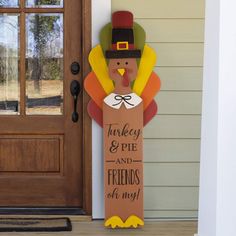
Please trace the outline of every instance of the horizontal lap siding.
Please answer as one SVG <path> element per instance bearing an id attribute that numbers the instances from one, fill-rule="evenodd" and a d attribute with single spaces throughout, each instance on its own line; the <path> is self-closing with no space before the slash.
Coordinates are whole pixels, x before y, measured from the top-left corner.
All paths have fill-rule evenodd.
<path id="1" fill-rule="evenodd" d="M 200 115 L 201 113 L 202 101 L 202 92 L 200 91 L 161 91 L 155 99 L 158 105 L 158 114 L 164 115 L 168 114 L 179 115 L 191 114 L 192 115 Z"/>
<path id="2" fill-rule="evenodd" d="M 203 65 L 203 43 L 149 43 L 149 47 L 150 46 L 156 50 L 157 54 L 157 62 L 156 66 L 163 67 L 202 67 Z"/>
<path id="3" fill-rule="evenodd" d="M 155 43 L 180 42 L 180 43 L 187 42 L 185 43 L 194 42 L 198 43 L 204 41 L 203 35 L 204 27 L 204 20 L 202 19 L 178 19 L 180 20 L 172 19 L 137 19 L 136 22 L 143 26 L 146 32 L 146 39 L 147 43 Z"/>
<path id="4" fill-rule="evenodd" d="M 157 115 L 147 126 L 144 130 L 144 138 L 159 139 L 165 138 L 166 139 L 174 138 L 175 139 L 188 139 L 190 138 L 199 139 L 201 134 L 200 126 L 201 122 L 201 116 L 197 115 Z"/>
<path id="5" fill-rule="evenodd" d="M 182 219 L 196 219 L 198 216 L 198 210 L 183 210 L 185 209 L 178 210 L 180 209 L 174 210 L 170 210 L 164 209 L 166 210 L 144 210 L 144 214 L 146 219 Z"/>
<path id="6" fill-rule="evenodd" d="M 177 66 L 179 67 L 155 67 L 155 72 L 160 76 L 161 80 L 161 91 L 201 91 L 202 89 L 202 80 L 203 68 L 201 67 L 186 67 L 180 66 L 182 67 Z"/>
<path id="7" fill-rule="evenodd" d="M 178 138 L 174 139 L 168 138 L 170 139 L 146 139 L 145 138 L 144 143 L 145 163 L 156 163 L 154 162 L 161 163 L 181 163 L 183 162 L 188 163 L 194 163 L 199 162 L 200 150 L 200 139 L 190 139 L 186 138 L 180 139 Z"/>
<path id="8" fill-rule="evenodd" d="M 129 10 L 133 12 L 136 22 L 143 26 L 147 34 L 146 41 L 157 53 L 157 62 L 154 70 L 160 76 L 162 84 L 161 91 L 155 99 L 158 104 L 158 114 L 144 130 L 144 150 L 145 216 L 147 218 L 196 218 L 198 213 L 199 158 L 200 157 L 201 111 L 203 60 L 204 34 L 204 0 L 112 0 L 112 11 L 121 10 Z"/>
<path id="9" fill-rule="evenodd" d="M 204 18 L 204 0 L 112 0 L 112 11 L 121 10 L 128 10 L 132 11 L 135 17 L 138 18 L 150 19 L 151 18 L 157 19 L 176 18 L 174 19 L 181 18 Z"/>
<path id="10" fill-rule="evenodd" d="M 145 210 L 160 210 L 164 211 L 165 210 L 171 211 L 181 210 L 192 211 L 197 210 L 197 204 L 198 188 L 196 187 L 145 187 L 144 191 L 145 193 Z"/>
<path id="11" fill-rule="evenodd" d="M 144 168 L 144 172 L 145 178 L 144 182 L 145 186 L 151 186 L 155 187 L 164 186 L 162 187 L 169 186 L 198 186 L 198 181 L 199 163 L 180 163 L 182 164 L 176 163 L 147 163 L 146 161 Z"/>

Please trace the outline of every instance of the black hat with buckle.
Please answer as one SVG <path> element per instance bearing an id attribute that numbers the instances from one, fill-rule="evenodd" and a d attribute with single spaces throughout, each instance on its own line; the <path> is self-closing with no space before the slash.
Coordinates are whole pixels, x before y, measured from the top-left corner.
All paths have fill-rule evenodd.
<path id="1" fill-rule="evenodd" d="M 133 26 L 133 15 L 131 12 L 125 11 L 118 11 L 112 14 L 112 45 L 111 49 L 106 51 L 105 54 L 106 58 L 110 59 L 113 58 L 140 58 L 141 56 L 141 50 L 137 49 L 135 49 L 134 39 Z"/>

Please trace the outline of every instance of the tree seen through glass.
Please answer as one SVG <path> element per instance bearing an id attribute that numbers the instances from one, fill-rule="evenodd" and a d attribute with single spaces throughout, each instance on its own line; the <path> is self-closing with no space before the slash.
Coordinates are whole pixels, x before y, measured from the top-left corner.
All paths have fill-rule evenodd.
<path id="1" fill-rule="evenodd" d="M 26 0 L 26 6 L 29 7 L 62 7 L 63 5 L 63 1 L 61 0 Z"/>
<path id="2" fill-rule="evenodd" d="M 48 101 L 53 102 L 52 98 L 55 97 L 55 106 L 60 106 L 59 101 L 62 100 L 63 94 L 63 82 L 62 84 L 63 76 L 63 15 L 61 14 L 50 13 L 46 14 L 28 14 L 26 19 L 27 23 L 26 25 L 27 31 L 27 52 L 26 65 L 27 73 L 26 77 L 27 83 L 27 99 L 34 99 L 32 98 L 44 99 L 44 101 L 39 101 L 35 103 L 35 107 L 37 106 L 42 107 L 38 110 L 42 111 L 43 107 L 49 106 Z M 30 108 L 34 107 L 28 105 L 33 102 L 28 101 L 27 105 Z M 30 113 L 32 112 L 31 108 Z"/>
<path id="3" fill-rule="evenodd" d="M 51 112 L 54 114 L 62 114 L 63 92 L 63 14 L 57 13 L 30 13 L 26 15 L 26 36 L 25 34 L 26 42 L 26 109 L 28 114 L 34 113 L 33 110 L 39 110 L 34 114 L 48 114 Z M 13 13 L 5 14 L 0 14 L 0 93 L 0 115 L 2 109 L 8 109 L 5 104 L 12 104 L 13 100 L 9 94 L 16 94 L 16 100 L 14 99 L 15 104 L 16 103 L 19 90 L 19 80 L 18 76 L 20 67 L 19 60 L 20 45 L 18 39 L 20 28 L 19 22 Z M 62 1 L 58 0 L 27 0 L 29 4 L 41 5 L 45 6 L 48 4 L 62 4 Z M 17 0 L 0 0 L 0 7 L 8 7 L 17 6 L 18 2 Z M 18 111 L 18 106 L 13 109 Z M 13 81 L 11 87 L 9 81 Z M 1 109 L 1 104 L 3 104 L 3 108 Z M 5 93 L 1 92 L 3 89 Z"/>

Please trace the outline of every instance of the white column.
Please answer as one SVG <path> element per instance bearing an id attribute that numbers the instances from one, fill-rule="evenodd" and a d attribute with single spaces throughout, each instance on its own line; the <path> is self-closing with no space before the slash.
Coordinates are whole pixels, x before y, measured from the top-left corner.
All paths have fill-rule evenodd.
<path id="1" fill-rule="evenodd" d="M 231 236 L 236 235 L 236 140 L 235 136 L 236 130 L 236 29 L 235 25 L 236 19 L 236 0 L 206 0 L 206 18 L 204 72 L 203 97 L 202 131 L 201 150 L 200 192 L 199 215 L 199 223 L 198 236 Z"/>
<path id="2" fill-rule="evenodd" d="M 92 213 L 93 219 L 99 219 L 104 218 L 104 196 L 103 175 L 103 142 L 102 144 L 103 137 L 103 133 L 101 128 L 97 125 L 95 121 L 92 121 L 92 196 L 93 194 L 92 201 Z M 102 27 L 107 23 L 111 22 L 111 0 L 92 0 L 92 46 L 99 44 L 99 33 Z"/>

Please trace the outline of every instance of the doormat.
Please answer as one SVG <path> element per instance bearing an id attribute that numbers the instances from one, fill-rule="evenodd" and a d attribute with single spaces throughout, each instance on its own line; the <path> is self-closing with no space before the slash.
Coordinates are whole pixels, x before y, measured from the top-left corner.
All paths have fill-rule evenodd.
<path id="1" fill-rule="evenodd" d="M 0 218 L 0 232 L 53 232 L 68 231 L 72 231 L 72 227 L 71 222 L 69 218 Z"/>

